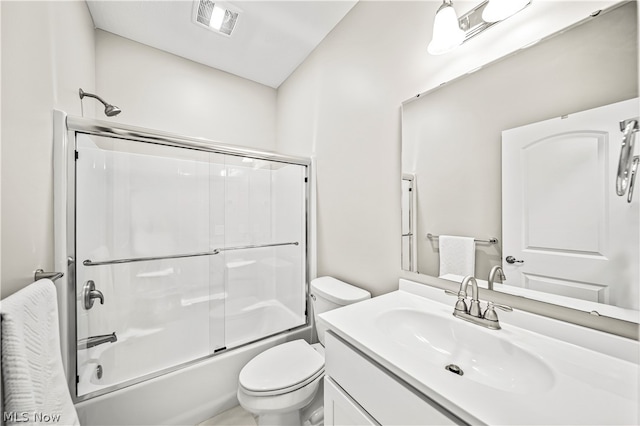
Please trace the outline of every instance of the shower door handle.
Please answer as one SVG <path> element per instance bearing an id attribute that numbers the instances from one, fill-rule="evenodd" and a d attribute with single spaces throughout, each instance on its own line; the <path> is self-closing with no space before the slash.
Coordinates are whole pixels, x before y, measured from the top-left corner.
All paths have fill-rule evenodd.
<path id="1" fill-rule="evenodd" d="M 83 290 L 83 305 L 86 310 L 92 309 L 94 303 L 94 299 L 99 299 L 101 304 L 104 304 L 104 296 L 100 291 L 96 289 L 94 281 L 90 280 L 85 283 Z"/>

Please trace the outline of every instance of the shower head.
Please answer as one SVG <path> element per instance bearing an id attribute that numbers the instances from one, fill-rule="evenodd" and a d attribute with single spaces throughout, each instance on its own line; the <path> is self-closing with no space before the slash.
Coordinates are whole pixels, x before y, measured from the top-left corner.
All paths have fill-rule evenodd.
<path id="1" fill-rule="evenodd" d="M 104 111 L 107 116 L 110 117 L 118 115 L 121 111 L 122 110 L 115 106 L 109 104 L 105 106 L 105 111 Z"/>
<path id="2" fill-rule="evenodd" d="M 80 87 L 79 92 L 80 99 L 83 99 L 85 96 L 94 98 L 101 102 L 105 107 L 104 112 L 106 116 L 110 117 L 118 115 L 121 111 L 121 109 L 104 101 L 103 99 L 96 95 L 91 93 L 85 92 Z"/>

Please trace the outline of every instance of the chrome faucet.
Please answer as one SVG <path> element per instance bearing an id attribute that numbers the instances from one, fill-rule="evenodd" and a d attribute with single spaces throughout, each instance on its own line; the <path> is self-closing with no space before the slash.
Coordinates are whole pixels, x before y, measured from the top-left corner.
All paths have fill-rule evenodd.
<path id="1" fill-rule="evenodd" d="M 463 312 L 466 314 L 476 317 L 480 317 L 481 313 L 480 306 L 478 298 L 478 287 L 476 279 L 472 276 L 466 276 L 461 283 L 460 289 L 458 293 L 458 300 L 456 303 L 454 315 L 455 315 L 455 312 Z M 470 282 L 472 286 L 472 295 L 470 305 L 467 310 L 465 300 L 467 296 L 467 290 Z"/>
<path id="2" fill-rule="evenodd" d="M 506 278 L 503 269 L 500 265 L 494 265 L 490 271 L 488 278 L 488 288 L 489 290 L 493 290 L 496 274 L 502 283 Z"/>
<path id="3" fill-rule="evenodd" d="M 476 279 L 472 276 L 466 276 L 461 283 L 460 288 L 458 293 L 447 290 L 444 292 L 450 295 L 457 295 L 458 299 L 455 305 L 453 315 L 464 320 L 495 330 L 501 329 L 495 307 L 507 311 L 514 310 L 509 306 L 488 302 L 487 307 L 484 312 L 481 311 L 480 302 L 478 298 L 478 287 Z M 470 283 L 472 287 L 472 294 L 470 304 L 468 308 L 466 303 L 467 293 L 467 288 Z"/>
<path id="4" fill-rule="evenodd" d="M 112 343 L 117 341 L 117 337 L 115 331 L 111 334 L 105 335 L 93 336 L 81 339 L 77 342 L 77 346 L 78 350 L 87 349 L 92 348 L 92 347 L 106 343 Z"/>

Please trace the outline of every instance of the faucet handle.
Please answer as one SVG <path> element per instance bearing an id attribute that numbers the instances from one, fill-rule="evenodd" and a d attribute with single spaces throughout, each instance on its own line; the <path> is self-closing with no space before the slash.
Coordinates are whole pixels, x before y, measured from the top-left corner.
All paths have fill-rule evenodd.
<path id="1" fill-rule="evenodd" d="M 507 305 L 497 304 L 492 302 L 488 302 L 490 303 L 497 308 L 498 308 L 506 312 L 513 312 L 513 308 Z"/>
<path id="2" fill-rule="evenodd" d="M 104 304 L 104 298 L 103 293 L 96 289 L 95 282 L 91 280 L 87 281 L 83 287 L 83 305 L 86 310 L 92 309 L 94 303 L 94 299 L 99 299 L 101 304 Z"/>
<path id="3" fill-rule="evenodd" d="M 462 291 L 458 292 L 456 292 L 449 290 L 445 289 L 444 291 L 447 295 L 459 297 L 455 305 L 455 309 L 456 311 L 460 311 L 466 313 L 468 313 L 468 309 L 467 305 L 465 301 L 466 297 L 466 293 Z"/>
<path id="4" fill-rule="evenodd" d="M 467 313 L 469 312 L 469 310 L 465 301 L 465 299 L 459 296 L 459 297 L 455 305 L 455 306 L 454 310 L 457 311 Z"/>
<path id="5" fill-rule="evenodd" d="M 496 304 L 493 302 L 489 301 L 486 309 L 482 316 L 485 320 L 498 322 L 498 317 L 496 313 L 494 307 L 511 313 L 514 309 L 509 306 L 500 304 Z"/>

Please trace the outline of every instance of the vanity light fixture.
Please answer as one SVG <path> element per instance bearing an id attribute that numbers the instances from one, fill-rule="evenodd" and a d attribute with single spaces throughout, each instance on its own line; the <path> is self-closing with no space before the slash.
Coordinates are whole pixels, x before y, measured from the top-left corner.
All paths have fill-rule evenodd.
<path id="1" fill-rule="evenodd" d="M 209 0 L 198 0 L 196 4 L 194 21 L 202 26 L 221 34 L 228 36 L 230 36 L 236 26 L 239 15 L 238 11 L 232 10 L 233 8 L 222 3 Z"/>
<path id="2" fill-rule="evenodd" d="M 490 0 L 483 10 L 482 15 L 482 19 L 486 22 L 498 22 L 508 18 L 523 9 L 530 4 L 531 0 Z"/>
<path id="3" fill-rule="evenodd" d="M 444 0 L 442 4 L 436 13 L 433 29 L 433 36 L 427 50 L 431 55 L 438 55 L 450 52 L 463 43 L 501 21 L 517 13 L 530 4 L 532 0 L 485 0 L 474 8 L 458 18 L 451 0 Z"/>
<path id="4" fill-rule="evenodd" d="M 459 20 L 454 8 L 451 0 L 443 0 L 443 4 L 439 8 L 435 15 L 433 29 L 433 36 L 431 41 L 428 46 L 428 52 L 433 55 L 440 55 L 451 51 L 458 47 L 464 40 L 464 32 L 460 27 Z"/>

